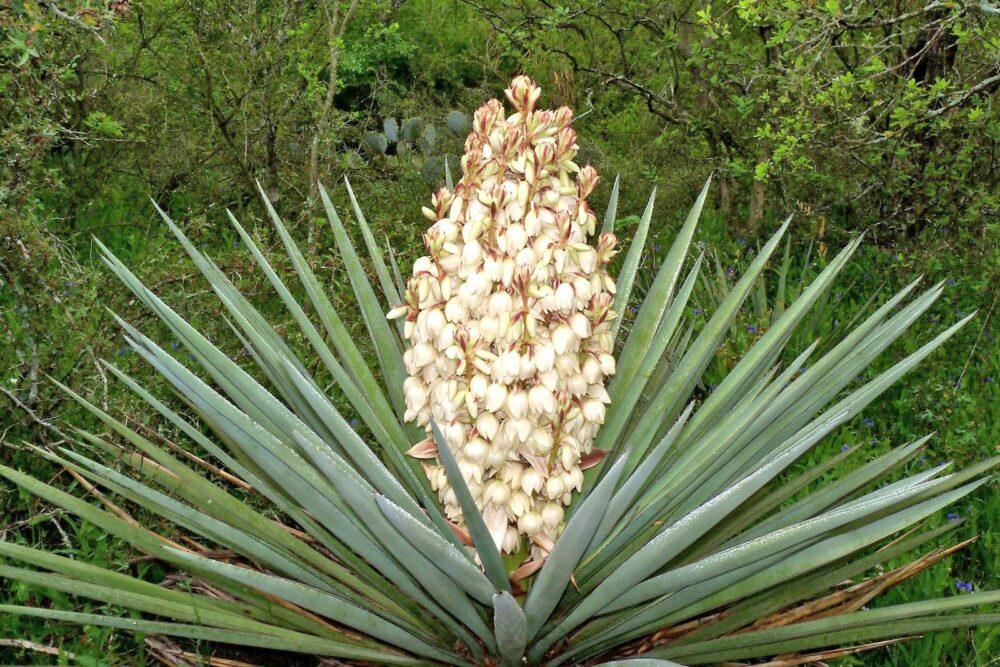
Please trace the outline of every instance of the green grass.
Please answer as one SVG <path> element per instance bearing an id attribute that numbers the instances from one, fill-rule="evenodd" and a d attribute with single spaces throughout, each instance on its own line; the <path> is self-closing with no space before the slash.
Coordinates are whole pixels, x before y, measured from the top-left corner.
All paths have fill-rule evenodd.
<path id="1" fill-rule="evenodd" d="M 95 358 L 108 358 L 148 383 L 154 377 L 133 354 L 126 353 L 105 306 L 168 341 L 155 321 L 133 303 L 97 263 L 87 238 L 92 231 L 216 342 L 237 357 L 241 353 L 203 285 L 164 228 L 135 200 L 128 205 L 142 211 L 141 222 L 128 226 L 77 225 L 76 234 L 39 224 L 16 230 L 24 248 L 11 243 L 2 246 L 2 263 L 13 279 L 0 291 L 0 310 L 7 342 L 0 349 L 1 386 L 24 401 L 38 420 L 10 405 L 4 397 L 0 462 L 25 470 L 45 481 L 56 480 L 82 494 L 76 482 L 20 446 L 21 441 L 52 444 L 61 438 L 56 429 L 67 424 L 95 427 L 97 424 L 44 380 L 45 373 L 64 381 L 81 393 L 118 409 L 132 421 L 169 433 L 157 419 L 142 410 L 137 400 L 98 373 Z M 951 280 L 945 295 L 928 314 L 928 320 L 894 345 L 868 373 L 871 375 L 913 351 L 933 332 L 980 308 L 980 316 L 861 416 L 808 453 L 791 474 L 839 454 L 842 447 L 861 444 L 850 462 L 833 468 L 819 483 L 910 439 L 936 432 L 925 454 L 908 464 L 910 473 L 949 459 L 961 466 L 994 454 L 1000 441 L 1000 327 L 996 327 L 995 288 L 983 271 L 990 248 L 925 248 L 919 252 L 884 247 L 870 241 L 856 256 L 826 303 L 816 307 L 820 314 L 789 352 L 796 353 L 815 336 L 831 335 L 878 292 L 884 296 L 924 272 L 926 284 Z M 979 535 L 979 540 L 879 598 L 876 606 L 932 597 L 975 594 L 974 590 L 1000 588 L 1000 487 L 988 484 L 954 511 L 965 521 L 942 544 Z M 135 555 L 91 525 L 51 508 L 9 486 L 0 487 L 1 536 L 89 562 L 126 569 L 158 582 L 168 575 L 157 563 L 130 562 Z M 142 639 L 100 628 L 81 628 L 27 618 L 0 618 L 0 636 L 62 648 L 62 657 L 0 645 L 0 661 L 29 664 L 146 664 Z M 840 665 L 995 665 L 1000 639 L 995 627 L 920 638 L 840 661 Z M 194 240 L 206 248 L 266 315 L 278 313 L 260 274 L 251 270 L 252 261 L 229 232 L 219 210 L 192 220 L 177 210 Z M 767 277 L 765 292 L 747 301 L 705 381 L 718 381 L 767 324 L 767 294 L 773 300 L 777 265 Z M 416 205 L 384 206 L 369 219 L 380 238 L 388 236 L 406 260 L 415 252 L 423 224 Z M 725 220 L 710 219 L 698 241 L 718 259 L 722 280 L 730 266 L 737 275 L 757 239 L 733 239 L 726 234 Z M 789 275 L 812 274 L 845 238 L 820 238 L 807 219 L 798 223 Z M 88 611 L 101 606 L 52 592 L 5 582 L 0 584 L 0 598 L 16 603 Z M 322 231 L 312 259 L 336 303 L 348 303 L 353 299 L 330 240 Z M 379 181 L 357 189 L 361 200 L 400 202 L 419 201 L 426 186 L 415 179 Z M 668 217 L 655 221 L 649 248 L 666 247 L 677 225 Z M 708 309 L 711 297 L 704 285 L 696 293 L 690 317 Z M 685 211 L 687 202 L 663 202 L 657 208 L 670 211 Z M 619 233 L 627 237 L 636 219 L 626 218 L 619 223 Z M 264 231 L 263 245 L 273 247 L 278 241 Z M 807 266 L 802 258 L 811 239 L 814 242 Z M 209 655 L 215 646 L 188 646 Z M 363 341 L 361 322 L 349 322 Z M 961 591 L 955 585 L 972 584 L 973 593 Z"/>

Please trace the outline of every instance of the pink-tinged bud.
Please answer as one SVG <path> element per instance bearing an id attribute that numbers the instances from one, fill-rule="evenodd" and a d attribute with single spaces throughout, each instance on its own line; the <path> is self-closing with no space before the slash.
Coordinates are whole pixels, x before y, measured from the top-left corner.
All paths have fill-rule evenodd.
<path id="1" fill-rule="evenodd" d="M 554 142 L 547 142 L 540 144 L 535 147 L 535 154 L 537 166 L 542 168 L 554 162 L 556 158 L 556 147 Z"/>
<path id="2" fill-rule="evenodd" d="M 598 184 L 600 179 L 595 169 L 588 164 L 580 170 L 577 180 L 577 184 L 579 193 L 579 197 L 585 199 L 591 194 Z"/>
<path id="3" fill-rule="evenodd" d="M 563 161 L 571 159 L 578 147 L 576 143 L 577 137 L 576 132 L 570 127 L 566 127 L 557 134 L 557 153 Z"/>

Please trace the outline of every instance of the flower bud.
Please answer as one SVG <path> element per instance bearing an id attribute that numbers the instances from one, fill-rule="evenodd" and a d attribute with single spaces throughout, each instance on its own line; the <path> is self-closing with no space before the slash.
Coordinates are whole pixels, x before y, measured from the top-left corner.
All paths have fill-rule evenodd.
<path id="1" fill-rule="evenodd" d="M 533 511 L 529 511 L 518 519 L 518 530 L 525 535 L 531 536 L 539 532 L 543 527 L 543 521 L 541 515 Z"/>
<path id="2" fill-rule="evenodd" d="M 555 529 L 563 521 L 564 511 L 560 505 L 553 502 L 549 502 L 544 505 L 541 512 L 541 518 L 545 526 L 550 529 Z"/>

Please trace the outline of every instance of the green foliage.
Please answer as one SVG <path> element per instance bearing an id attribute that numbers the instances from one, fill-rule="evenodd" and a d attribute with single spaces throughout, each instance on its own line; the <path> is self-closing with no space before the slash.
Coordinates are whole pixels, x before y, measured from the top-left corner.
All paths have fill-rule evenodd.
<path id="1" fill-rule="evenodd" d="M 581 154 L 607 177 L 622 172 L 622 211 L 641 211 L 649 184 L 658 185 L 658 201 L 633 293 L 644 295 L 681 220 L 675 216 L 711 169 L 719 173 L 694 241 L 709 250 L 687 314 L 699 327 L 718 302 L 710 293 L 742 274 L 761 238 L 761 222 L 750 222 L 755 184 L 763 185 L 764 221 L 795 210 L 789 289 L 827 264 L 824 247 L 843 245 L 850 231 L 868 229 L 867 239 L 819 309 L 825 316 L 804 321 L 791 347 L 797 351 L 819 334 L 822 347 L 861 310 L 923 273 L 928 283 L 955 279 L 921 323 L 934 328 L 979 308 L 979 318 L 957 334 L 948 355 L 932 356 L 874 404 L 871 427 L 860 415 L 794 464 L 789 477 L 828 461 L 845 445 L 862 447 L 806 489 L 843 476 L 855 465 L 935 430 L 939 435 L 902 470 L 911 475 L 950 458 L 963 465 L 993 453 L 1000 436 L 1000 353 L 992 297 L 1000 266 L 996 148 L 1000 135 L 996 104 L 997 21 L 977 4 L 741 2 L 691 6 L 674 3 L 565 3 L 548 9 L 524 4 L 361 1 L 342 38 L 330 40 L 324 4 L 284 5 L 219 2 L 96 3 L 84 0 L 42 4 L 27 0 L 0 4 L 0 385 L 46 426 L 0 396 L 0 462 L 78 492 L 80 484 L 21 445 L 62 441 L 48 426 L 100 429 L 98 420 L 46 383 L 46 373 L 171 439 L 177 433 L 97 364 L 108 358 L 152 388 L 161 386 L 120 338 L 105 306 L 164 335 L 100 267 L 90 235 L 96 235 L 209 337 L 245 367 L 253 366 L 190 266 L 179 261 L 168 234 L 147 203 L 150 195 L 177 213 L 195 244 L 209 248 L 221 267 L 268 318 L 280 322 L 283 313 L 221 209 L 230 206 L 253 232 L 261 222 L 251 178 L 258 177 L 278 200 L 279 208 L 323 280 L 342 266 L 310 188 L 307 162 L 316 139 L 321 180 L 332 183 L 349 172 L 360 200 L 380 204 L 368 217 L 374 239 L 395 249 L 403 266 L 414 257 L 424 225 L 418 207 L 461 142 L 448 109 L 469 109 L 502 90 L 511 73 L 527 72 L 579 115 Z M 104 531 L 9 488 L 0 493 L 4 537 L 160 582 L 168 571 L 157 562 L 128 563 L 137 554 Z M 1000 500 L 995 488 L 982 489 L 956 509 L 965 521 L 955 534 L 980 540 L 886 594 L 877 604 L 895 604 L 955 593 L 958 580 L 980 589 L 998 588 Z M 60 646 L 84 664 L 145 664 L 147 648 L 129 633 L 0 614 L 0 635 Z M 851 665 L 985 664 L 997 648 L 996 630 L 938 634 L 843 661 Z M 755 286 L 695 393 L 708 395 L 771 322 L 779 266 L 767 268 L 765 300 Z M 362 159 L 365 132 L 383 132 L 386 117 L 399 120 L 400 134 L 417 144 L 424 125 L 407 135 L 407 119 L 421 118 L 441 129 L 432 159 Z M 51 590 L 13 583 L 0 597 L 21 605 L 46 600 L 63 611 L 105 611 L 105 607 Z M 327 122 L 319 120 L 331 77 L 330 44 L 340 48 L 333 109 Z M 920 336 L 910 332 L 872 369 L 881 370 L 919 346 Z M 342 308 L 354 300 L 347 280 L 329 280 L 331 302 Z M 360 319 L 344 317 L 365 358 L 376 361 Z M 0 653 L 7 662 L 45 662 L 42 654 L 6 647 Z M 641 217 L 622 215 L 615 231 L 629 239 Z M 293 327 L 279 329 L 296 349 L 306 341 Z M 257 241 L 269 251 L 281 241 L 265 230 Z M 333 388 L 332 401 L 344 411 L 350 403 Z M 281 273 L 292 267 L 270 252 Z M 635 317 L 626 310 L 623 335 Z M 129 506 L 143 521 L 156 519 Z"/>

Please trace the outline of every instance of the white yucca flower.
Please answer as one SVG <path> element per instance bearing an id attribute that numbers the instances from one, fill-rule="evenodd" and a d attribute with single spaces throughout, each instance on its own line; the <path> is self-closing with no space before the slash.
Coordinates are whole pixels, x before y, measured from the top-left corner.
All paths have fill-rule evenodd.
<path id="1" fill-rule="evenodd" d="M 581 460 L 590 453 L 610 399 L 603 380 L 614 372 L 612 321 L 615 284 L 605 269 L 616 251 L 614 234 L 602 234 L 595 248 L 586 241 L 595 232 L 596 218 L 586 200 L 600 179 L 592 166 L 580 167 L 573 161 L 578 149 L 570 109 L 535 110 L 541 89 L 522 75 L 505 91 L 516 112 L 507 117 L 502 103 L 494 98 L 477 110 L 461 163 L 463 176 L 453 192 L 443 187 L 422 211 L 433 223 L 423 238 L 427 254 L 416 261 L 401 305 L 389 317 L 406 316 L 404 334 L 411 344 L 403 356 L 409 376 L 405 382 L 406 419 L 426 427 L 429 437 L 431 419 L 441 428 L 495 541 L 506 552 L 517 550 L 521 533 L 543 548 L 559 535 L 572 492 L 582 489 Z M 461 510 L 442 466 L 433 463 L 424 468 L 450 519 L 461 523 Z M 430 437 L 410 453 L 433 460 L 437 452 Z"/>

